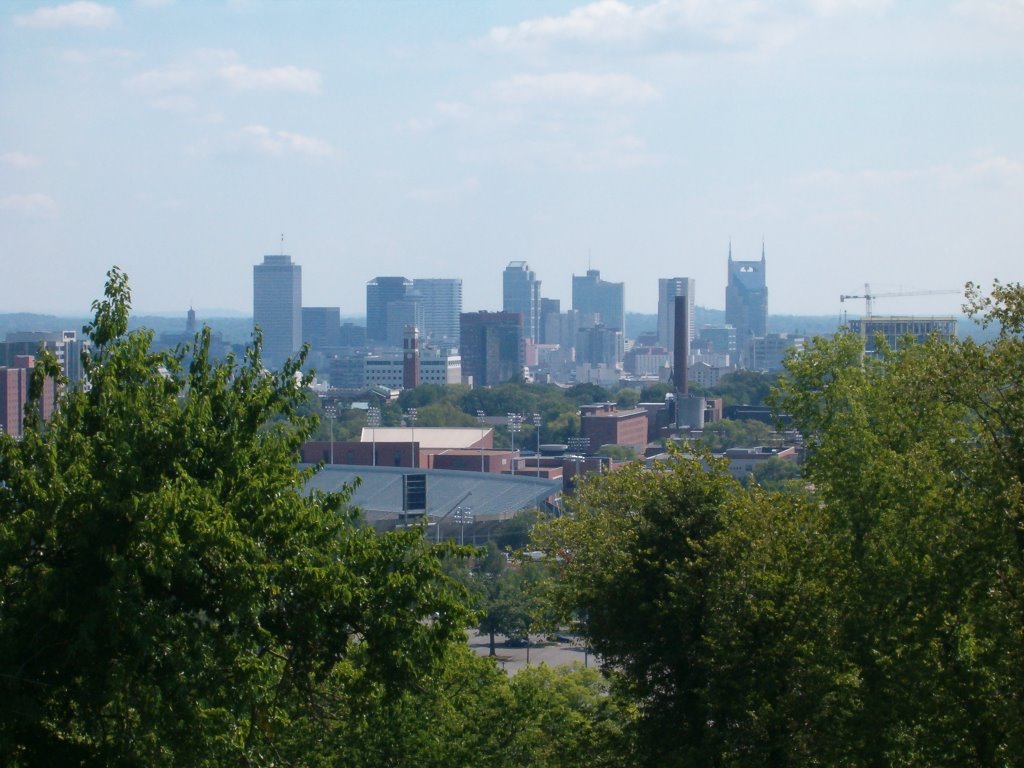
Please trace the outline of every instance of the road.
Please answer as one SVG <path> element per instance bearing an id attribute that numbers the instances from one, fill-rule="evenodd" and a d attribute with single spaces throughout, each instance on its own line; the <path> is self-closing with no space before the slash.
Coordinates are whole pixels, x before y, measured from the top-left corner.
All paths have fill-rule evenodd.
<path id="1" fill-rule="evenodd" d="M 497 634 L 495 647 L 497 663 L 509 674 L 513 674 L 526 666 L 528 652 L 530 665 L 546 664 L 550 666 L 558 666 L 576 663 L 588 666 L 596 666 L 595 657 L 592 653 L 585 653 L 583 647 L 572 643 L 548 641 L 537 635 L 531 636 L 531 647 L 506 647 L 504 643 L 505 637 Z M 478 656 L 489 656 L 489 638 L 485 635 L 481 635 L 475 630 L 469 630 L 468 635 L 469 646 Z"/>

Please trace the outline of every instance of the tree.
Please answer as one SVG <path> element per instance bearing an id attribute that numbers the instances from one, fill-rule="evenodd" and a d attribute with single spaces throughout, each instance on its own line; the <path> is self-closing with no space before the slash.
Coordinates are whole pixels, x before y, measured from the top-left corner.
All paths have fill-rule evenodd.
<path id="1" fill-rule="evenodd" d="M 303 402 L 302 355 L 274 373 L 263 370 L 259 334 L 243 359 L 211 364 L 209 330 L 198 335 L 186 370 L 183 353 L 151 353 L 152 333 L 127 331 L 131 297 L 126 276 L 115 267 L 108 275 L 105 298 L 94 303 L 95 318 L 87 328 L 95 352 L 84 361 L 88 386 L 67 389 L 50 425 L 29 417 L 22 441 L 0 436 L 0 761 L 7 765 L 70 764 L 177 765 L 304 763 L 319 745 L 296 738 L 328 710 L 360 707 L 359 690 L 376 689 L 388 696 L 431 674 L 467 621 L 462 589 L 442 575 L 439 555 L 415 529 L 382 536 L 353 525 L 345 494 L 303 493 L 310 472 L 297 469 L 298 449 L 313 427 L 315 417 L 298 415 Z M 30 405 L 39 401 L 43 376 L 57 372 L 54 359 L 44 356 L 33 377 Z"/>
<path id="2" fill-rule="evenodd" d="M 613 444 L 607 444 L 599 447 L 595 453 L 597 455 L 606 456 L 616 461 L 621 462 L 634 461 L 637 457 L 637 452 L 632 446 L 628 446 Z"/>
<path id="3" fill-rule="evenodd" d="M 622 702 L 638 708 L 632 725 L 628 761 L 638 765 L 809 764 L 830 746 L 829 717 L 849 699 L 834 648 L 837 604 L 833 599 L 832 545 L 820 536 L 821 509 L 803 497 L 747 492 L 730 478 L 722 462 L 703 456 L 701 462 L 674 454 L 671 462 L 650 471 L 637 464 L 583 482 L 568 515 L 538 528 L 537 545 L 558 556 L 563 569 L 557 584 L 565 613 L 576 616 Z"/>
<path id="4" fill-rule="evenodd" d="M 748 419 L 723 419 L 706 425 L 701 435 L 699 442 L 710 450 L 716 452 L 720 452 L 732 447 L 754 447 L 764 445 L 770 441 L 772 430 L 768 425 L 756 420 Z"/>

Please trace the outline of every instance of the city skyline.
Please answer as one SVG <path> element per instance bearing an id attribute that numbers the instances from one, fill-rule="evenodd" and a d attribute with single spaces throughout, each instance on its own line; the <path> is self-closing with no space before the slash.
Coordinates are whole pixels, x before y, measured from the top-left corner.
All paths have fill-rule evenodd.
<path id="1" fill-rule="evenodd" d="M 1024 6 L 1001 0 L 902 3 L 862 0 L 729 3 L 691 0 L 490 3 L 464 7 L 409 5 L 281 3 L 247 0 L 199 4 L 160 0 L 9 3 L 0 15 L 0 204 L 6 267 L 0 286 L 0 311 L 85 315 L 114 263 L 130 275 L 137 312 L 251 312 L 250 266 L 268 254 L 287 253 L 306 268 L 305 304 L 340 308 L 346 318 L 363 314 L 365 284 L 376 275 L 462 279 L 464 309 L 501 309 L 501 271 L 511 261 L 526 261 L 543 285 L 543 296 L 570 304 L 572 276 L 598 269 L 605 280 L 625 284 L 626 312 L 656 313 L 658 279 L 683 274 L 697 280 L 699 305 L 724 309 L 729 243 L 738 261 L 756 260 L 764 242 L 772 272 L 770 313 L 828 315 L 842 310 L 839 295 L 960 289 L 965 281 L 1024 280 L 1018 249 L 1024 234 L 1024 113 L 1022 101 Z M 879 301 L 876 313 L 949 314 L 960 310 L 957 296 L 935 295 Z"/>

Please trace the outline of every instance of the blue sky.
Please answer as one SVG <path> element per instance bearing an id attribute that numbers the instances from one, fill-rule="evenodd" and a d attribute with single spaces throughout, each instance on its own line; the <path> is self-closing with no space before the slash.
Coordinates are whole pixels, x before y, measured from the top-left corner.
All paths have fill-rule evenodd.
<path id="1" fill-rule="evenodd" d="M 609 280 L 625 281 L 627 311 L 654 312 L 658 277 L 694 276 L 701 305 L 723 307 L 728 243 L 737 259 L 757 259 L 765 242 L 771 313 L 837 313 L 841 294 L 958 289 L 965 281 L 1024 280 L 1024 0 L 889 1 L 883 0 L 690 0 L 567 2 L 426 1 L 306 2 L 140 0 L 136 2 L 4 3 L 0 9 L 0 311 L 84 312 L 101 290 L 105 271 L 115 263 L 130 273 L 138 312 L 252 312 L 252 265 L 282 248 L 302 265 L 304 305 L 340 305 L 344 315 L 363 314 L 366 281 L 377 275 L 464 278 L 465 309 L 501 308 L 501 271 L 510 260 L 526 260 L 543 282 L 542 295 L 570 302 L 572 276 L 593 267 Z M 879 299 L 876 312 L 956 312 L 956 295 Z"/>

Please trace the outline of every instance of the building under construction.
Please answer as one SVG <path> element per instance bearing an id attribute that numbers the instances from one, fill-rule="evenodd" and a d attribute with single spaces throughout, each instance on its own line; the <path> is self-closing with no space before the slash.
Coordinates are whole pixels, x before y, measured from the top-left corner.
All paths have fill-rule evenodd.
<path id="1" fill-rule="evenodd" d="M 859 334 L 864 341 L 866 351 L 874 352 L 877 346 L 877 340 L 880 335 L 891 349 L 899 348 L 906 338 L 911 337 L 917 343 L 922 343 L 934 335 L 941 340 L 948 341 L 956 337 L 957 320 L 952 316 L 869 316 L 864 318 L 850 319 L 848 325 L 850 332 Z"/>

